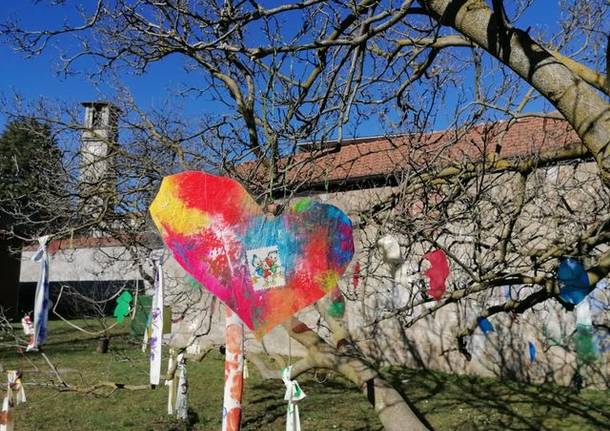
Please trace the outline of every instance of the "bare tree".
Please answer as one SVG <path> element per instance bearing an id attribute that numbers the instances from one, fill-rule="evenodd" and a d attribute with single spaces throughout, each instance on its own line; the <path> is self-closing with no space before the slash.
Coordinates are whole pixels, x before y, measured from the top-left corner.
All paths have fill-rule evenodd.
<path id="1" fill-rule="evenodd" d="M 608 4 L 604 1 L 558 1 L 562 11 L 559 34 L 545 34 L 542 28 L 518 28 L 533 0 L 514 1 L 508 11 L 501 0 L 362 1 L 343 3 L 309 0 L 270 7 L 254 2 L 99 0 L 93 10 L 82 9 L 82 25 L 33 30 L 24 29 L 18 22 L 5 21 L 0 32 L 27 56 L 39 54 L 54 40 L 66 41 L 65 70 L 78 70 L 80 58 L 89 57 L 96 61 L 98 75 L 123 67 L 142 73 L 152 64 L 175 54 L 182 57 L 187 67 L 202 74 L 201 85 L 185 91 L 206 96 L 225 108 L 225 114 L 211 115 L 192 125 L 160 112 L 144 113 L 125 96 L 124 140 L 114 155 L 118 182 L 118 199 L 108 195 L 105 211 L 69 222 L 61 233 L 91 229 L 122 238 L 134 255 L 151 242 L 141 233 L 147 229 L 146 208 L 161 176 L 181 168 L 208 168 L 231 175 L 244 182 L 263 205 L 277 199 L 284 201 L 343 167 L 349 177 L 349 163 L 336 160 L 346 137 L 357 135 L 372 117 L 401 139 L 388 139 L 389 148 L 402 147 L 399 161 L 386 180 L 392 189 L 354 215 L 368 244 L 364 240 L 365 268 L 373 278 L 374 245 L 381 232 L 399 233 L 404 252 L 413 256 L 430 247 L 442 248 L 459 269 L 459 280 L 442 301 L 421 311 L 432 299 L 411 289 L 407 302 L 384 315 L 363 316 L 372 329 L 391 316 L 406 328 L 448 306 L 476 301 L 481 316 L 523 312 L 558 295 L 553 271 L 562 255 L 585 257 L 592 286 L 610 271 L 607 243 L 607 188 L 610 184 L 610 121 L 608 77 L 601 71 L 608 63 Z M 296 320 L 286 326 L 292 336 L 308 348 L 308 355 L 294 367 L 298 372 L 321 367 L 339 372 L 361 388 L 376 387 L 375 408 L 386 429 L 425 428 L 401 396 L 381 375 L 358 337 L 375 338 L 374 330 L 352 337 L 341 322 L 317 306 L 325 327 L 315 332 Z M 533 103 L 542 98 L 569 122 L 563 137 L 578 137 L 552 153 L 532 151 L 520 159 L 502 151 L 502 137 Z M 531 294 L 495 304 L 487 294 L 504 285 L 527 285 Z M 545 168 L 561 163 L 561 190 L 545 190 Z M 446 110 L 452 110 L 451 132 L 430 139 L 429 131 L 442 121 Z M 468 356 L 464 340 L 476 327 L 476 319 L 468 319 L 457 336 L 458 349 Z M 81 201 L 74 173 L 68 214 L 76 214 Z M 73 130 L 78 121 L 64 113 L 55 116 L 54 127 Z M 587 157 L 593 157 L 597 179 L 577 175 Z M 474 129 L 481 138 L 458 154 L 454 148 Z M 550 228 L 532 233 L 529 223 Z M 595 198 L 585 204 L 580 201 L 587 193 Z M 332 337 L 320 336 L 330 330 Z"/>

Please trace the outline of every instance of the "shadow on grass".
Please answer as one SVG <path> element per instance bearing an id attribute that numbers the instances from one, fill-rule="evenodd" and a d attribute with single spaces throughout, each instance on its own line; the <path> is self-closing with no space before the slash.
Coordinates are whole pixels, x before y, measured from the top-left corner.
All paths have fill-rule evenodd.
<path id="1" fill-rule="evenodd" d="M 383 430 L 372 407 L 366 401 L 362 393 L 356 390 L 351 383 L 336 376 L 321 382 L 316 380 L 312 374 L 308 373 L 301 376 L 298 380 L 301 387 L 306 394 L 306 398 L 299 402 L 303 429 L 331 429 L 355 431 L 378 431 Z M 253 430 L 284 429 L 287 405 L 283 398 L 285 387 L 280 380 L 264 380 L 251 385 L 246 395 L 245 417 L 241 419 L 244 431 Z"/>
<path id="2" fill-rule="evenodd" d="M 607 391 L 585 391 L 578 393 L 568 388 L 554 385 L 537 385 L 467 376 L 448 375 L 422 370 L 389 369 L 388 375 L 395 387 L 406 393 L 419 409 L 440 429 L 448 429 L 464 431 L 477 430 L 579 430 L 607 430 L 610 423 L 610 398 Z"/>

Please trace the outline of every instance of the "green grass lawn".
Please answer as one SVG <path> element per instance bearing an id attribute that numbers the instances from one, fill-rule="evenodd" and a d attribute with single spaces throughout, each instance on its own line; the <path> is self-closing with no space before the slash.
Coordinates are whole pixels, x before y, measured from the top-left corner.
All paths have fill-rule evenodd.
<path id="1" fill-rule="evenodd" d="M 610 399 L 608 391 L 585 390 L 578 394 L 563 387 L 530 385 L 417 370 L 391 369 L 388 374 L 424 415 L 436 430 L 610 430 Z M 220 430 L 223 383 L 223 358 L 217 352 L 207 357 L 200 363 L 188 362 L 190 423 L 179 422 L 166 415 L 167 389 L 163 386 L 154 390 L 119 390 L 107 395 L 61 392 L 54 388 L 41 386 L 26 386 L 27 403 L 17 406 L 15 430 Z M 148 384 L 148 355 L 141 352 L 139 342 L 126 335 L 127 327 L 118 328 L 107 355 L 95 353 L 96 341 L 59 322 L 52 322 L 49 339 L 44 350 L 69 384 L 86 387 L 101 381 L 110 381 L 135 385 Z M 298 379 L 307 396 L 300 404 L 302 430 L 381 430 L 381 425 L 365 397 L 348 382 L 335 375 L 319 383 L 312 373 Z M 250 378 L 246 381 L 242 430 L 285 430 L 285 404 L 283 400 L 284 386 L 280 381 L 263 381 L 251 364 Z M 0 363 L 7 369 L 17 368 L 24 372 L 24 383 L 48 384 L 54 380 L 44 359 L 37 353 L 19 354 L 13 349 L 0 349 Z"/>

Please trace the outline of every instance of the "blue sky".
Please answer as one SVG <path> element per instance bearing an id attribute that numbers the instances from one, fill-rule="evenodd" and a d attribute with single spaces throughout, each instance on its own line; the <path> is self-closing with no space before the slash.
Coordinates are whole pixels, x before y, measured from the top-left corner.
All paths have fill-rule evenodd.
<path id="1" fill-rule="evenodd" d="M 5 94 L 15 91 L 30 100 L 42 97 L 59 101 L 69 104 L 77 104 L 82 101 L 112 98 L 112 88 L 105 83 L 95 83 L 81 75 L 63 76 L 59 73 L 61 52 L 57 46 L 51 46 L 42 54 L 33 58 L 25 58 L 4 43 L 0 45 L 0 91 Z M 148 109 L 164 105 L 174 90 L 184 84 L 201 83 L 201 75 L 194 73 L 186 73 L 183 68 L 183 60 L 178 57 L 171 57 L 159 63 L 153 64 L 145 75 L 139 76 L 126 72 L 121 72 L 119 79 L 130 91 L 142 109 Z M 73 5 L 81 3 L 89 7 L 95 2 L 67 2 L 69 7 L 52 7 L 43 2 L 34 4 L 32 0 L 0 1 L 0 17 L 18 17 L 26 27 L 34 29 L 48 26 L 59 27 L 65 22 L 80 22 Z M 558 13 L 555 1 L 544 0 L 537 3 L 518 25 L 523 28 L 533 25 L 551 32 L 557 28 Z M 204 98 L 191 98 L 174 103 L 184 104 L 184 115 L 196 117 L 202 113 L 211 112 L 224 108 L 210 105 Z M 358 131 L 359 135 L 372 135 L 382 133 L 373 122 L 363 131 Z M 88 67 L 88 62 L 80 62 L 80 68 L 84 69 Z M 0 129 L 4 124 L 5 120 L 0 113 Z M 543 106 L 539 104 L 529 109 L 540 110 Z M 551 3 L 554 7 L 548 7 Z"/>

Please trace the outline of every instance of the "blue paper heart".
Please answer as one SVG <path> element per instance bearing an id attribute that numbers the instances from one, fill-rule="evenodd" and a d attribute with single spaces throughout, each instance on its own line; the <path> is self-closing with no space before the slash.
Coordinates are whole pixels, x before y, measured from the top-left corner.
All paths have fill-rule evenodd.
<path id="1" fill-rule="evenodd" d="M 580 303 L 588 294 L 590 290 L 590 284 L 587 272 L 585 269 L 583 264 L 578 260 L 573 258 L 566 258 L 561 261 L 557 271 L 557 278 L 559 282 L 560 292 L 559 296 L 564 301 L 575 305 Z"/>

